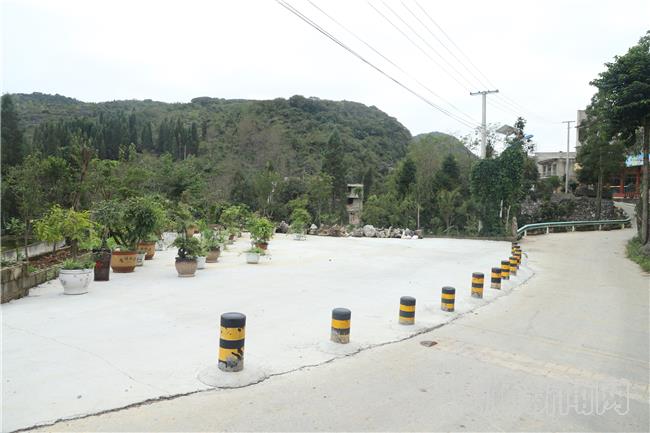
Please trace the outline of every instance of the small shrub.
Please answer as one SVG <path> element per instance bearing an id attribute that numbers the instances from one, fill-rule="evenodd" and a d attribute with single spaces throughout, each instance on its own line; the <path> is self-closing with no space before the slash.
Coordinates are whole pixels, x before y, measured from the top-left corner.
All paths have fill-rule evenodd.
<path id="1" fill-rule="evenodd" d="M 643 251 L 641 242 L 639 238 L 635 237 L 628 242 L 626 250 L 627 250 L 627 257 L 638 264 L 646 272 L 650 272 L 650 255 L 645 254 Z"/>

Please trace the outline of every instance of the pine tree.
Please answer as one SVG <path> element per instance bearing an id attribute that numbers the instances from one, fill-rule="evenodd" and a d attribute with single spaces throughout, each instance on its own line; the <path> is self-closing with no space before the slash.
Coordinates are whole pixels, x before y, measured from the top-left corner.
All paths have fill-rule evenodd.
<path id="1" fill-rule="evenodd" d="M 24 154 L 24 147 L 23 132 L 19 124 L 19 119 L 12 99 L 7 93 L 1 97 L 1 158 L 2 171 L 5 172 L 7 168 L 18 164 L 23 160 Z"/>
<path id="2" fill-rule="evenodd" d="M 324 156 L 323 171 L 329 175 L 333 179 L 332 198 L 331 198 L 333 209 L 334 215 L 343 214 L 343 199 L 347 190 L 346 175 L 346 171 L 343 157 L 344 155 L 344 146 L 337 128 L 335 128 L 328 141 Z"/>

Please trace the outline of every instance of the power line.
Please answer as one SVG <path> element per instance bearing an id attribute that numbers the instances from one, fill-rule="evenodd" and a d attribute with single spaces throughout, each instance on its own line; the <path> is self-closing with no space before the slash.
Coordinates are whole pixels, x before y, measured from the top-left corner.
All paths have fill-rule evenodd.
<path id="1" fill-rule="evenodd" d="M 496 87 L 482 71 L 482 70 L 473 63 L 470 58 L 453 40 L 435 20 L 420 4 L 418 0 L 414 0 L 414 2 L 428 19 L 435 25 L 445 37 L 467 61 L 486 81 L 490 85 L 486 87 Z M 528 114 L 541 120 L 548 123 L 557 123 L 536 114 L 506 95 L 500 93 L 496 96 L 503 108 L 500 109 L 503 111 L 508 110 L 519 115 Z M 494 98 L 491 102 L 494 106 Z M 468 67 L 465 68 L 469 71 Z"/>
<path id="2" fill-rule="evenodd" d="M 467 127 L 474 128 L 475 126 L 442 108 L 429 100 L 387 73 L 366 59 L 320 26 L 287 2 L 282 0 L 276 0 L 276 2 L 318 31 L 322 34 L 369 66 L 371 67 L 398 85 L 430 106 Z"/>
<path id="3" fill-rule="evenodd" d="M 476 121 L 469 115 L 461 110 L 437 93 L 432 90 L 407 71 L 405 70 L 389 58 L 380 52 L 375 48 L 352 31 L 310 0 L 308 1 L 311 5 L 332 21 L 370 49 L 397 69 L 413 80 L 432 95 L 438 98 L 454 109 L 460 114 L 470 121 L 476 123 Z"/>
<path id="4" fill-rule="evenodd" d="M 450 50 L 444 42 L 440 40 L 419 17 L 402 1 L 401 2 L 402 6 L 408 11 L 410 15 L 417 20 L 424 29 L 436 39 L 436 40 L 456 61 L 462 67 L 476 80 L 480 87 L 486 88 L 489 87 L 495 87 L 486 84 L 469 68 Z M 470 81 L 466 79 L 468 82 Z M 471 84 L 474 85 L 474 83 Z"/>
<path id="5" fill-rule="evenodd" d="M 455 81 L 464 89 L 467 90 L 467 87 L 462 83 L 452 74 L 443 66 L 437 62 L 434 58 L 430 56 L 428 52 L 425 50 L 405 33 L 404 31 L 395 24 L 385 15 L 372 4 L 368 1 L 369 6 L 373 9 L 401 34 L 413 45 L 417 48 L 438 67 L 441 69 Z"/>
<path id="6" fill-rule="evenodd" d="M 449 62 L 424 38 L 405 20 L 393 9 L 383 0 L 382 0 L 382 4 L 390 11 L 414 34 L 432 51 L 450 67 L 452 68 L 454 72 L 460 76 L 466 83 L 470 88 L 475 85 L 464 75 L 450 62 Z"/>

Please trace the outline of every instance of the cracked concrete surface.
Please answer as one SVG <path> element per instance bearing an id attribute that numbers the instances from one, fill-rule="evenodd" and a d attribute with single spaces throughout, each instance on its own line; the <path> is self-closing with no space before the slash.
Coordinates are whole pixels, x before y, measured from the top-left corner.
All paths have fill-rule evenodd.
<path id="1" fill-rule="evenodd" d="M 531 253 L 529 265 L 535 272 L 535 276 L 506 296 L 421 336 L 383 345 L 313 367 L 303 367 L 290 374 L 277 375 L 254 386 L 237 389 L 211 389 L 183 397 L 145 404 L 96 416 L 57 423 L 38 431 L 447 431 L 647 431 L 650 420 L 649 390 L 650 352 L 649 309 L 650 277 L 624 256 L 625 241 L 634 234 L 629 230 L 606 232 L 579 232 L 527 238 L 522 245 Z M 424 340 L 438 343 L 427 348 L 419 343 Z"/>
<path id="2" fill-rule="evenodd" d="M 3 431 L 9 431 L 81 416 L 218 387 L 241 387 L 309 366 L 317 366 L 356 352 L 394 342 L 425 332 L 490 302 L 533 275 L 526 267 L 500 291 L 486 289 L 483 301 L 470 297 L 471 272 L 481 271 L 489 277 L 489 269 L 510 254 L 508 242 L 432 239 L 421 240 L 334 238 L 309 237 L 308 242 L 298 242 L 279 234 L 271 243 L 270 254 L 258 265 L 246 265 L 242 252 L 249 241 L 243 238 L 222 255 L 219 263 L 209 264 L 192 279 L 177 278 L 173 263 L 174 251 L 157 252 L 156 257 L 132 274 L 112 274 L 110 282 L 93 282 L 88 295 L 64 296 L 57 280 L 33 289 L 29 297 L 3 305 Z M 220 313 L 236 310 L 247 314 L 246 371 L 256 374 L 229 375 L 215 369 Z M 331 309 L 342 306 L 352 309 L 352 345 L 340 346 L 328 342 Z M 415 327 L 397 324 L 399 297 L 407 294 L 418 299 Z M 456 287 L 456 313 L 440 312 L 440 288 L 446 284 Z"/>

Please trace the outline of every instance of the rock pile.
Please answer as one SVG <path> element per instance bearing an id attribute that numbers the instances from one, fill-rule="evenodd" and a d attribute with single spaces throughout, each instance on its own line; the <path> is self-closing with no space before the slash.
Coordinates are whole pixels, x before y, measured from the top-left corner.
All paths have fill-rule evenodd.
<path id="1" fill-rule="evenodd" d="M 596 220 L 596 207 L 597 203 L 596 199 L 587 197 L 577 197 L 570 195 L 560 194 L 552 195 L 550 201 L 533 201 L 527 200 L 522 203 L 518 224 L 520 227 L 526 224 L 540 222 L 563 221 L 583 221 Z M 615 219 L 624 219 L 627 217 L 623 211 L 615 206 L 612 200 L 603 199 L 601 205 L 601 212 L 600 219 L 606 220 Z"/>
<path id="2" fill-rule="evenodd" d="M 345 226 L 334 225 L 334 226 L 321 225 L 320 227 L 312 224 L 307 233 L 313 235 L 339 237 L 364 237 L 387 238 L 416 239 L 422 238 L 422 230 L 415 230 L 396 228 L 391 227 L 387 228 L 376 228 L 371 225 L 367 225 L 355 228 L 348 232 Z"/>

